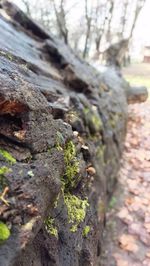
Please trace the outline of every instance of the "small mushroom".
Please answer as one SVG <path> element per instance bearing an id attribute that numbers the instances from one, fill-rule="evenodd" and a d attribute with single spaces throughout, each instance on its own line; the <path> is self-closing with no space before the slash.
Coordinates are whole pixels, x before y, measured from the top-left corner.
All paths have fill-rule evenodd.
<path id="1" fill-rule="evenodd" d="M 96 172 L 95 168 L 91 166 L 92 167 L 89 167 L 85 170 L 87 171 L 90 176 L 91 174 L 91 176 L 96 174 Z"/>

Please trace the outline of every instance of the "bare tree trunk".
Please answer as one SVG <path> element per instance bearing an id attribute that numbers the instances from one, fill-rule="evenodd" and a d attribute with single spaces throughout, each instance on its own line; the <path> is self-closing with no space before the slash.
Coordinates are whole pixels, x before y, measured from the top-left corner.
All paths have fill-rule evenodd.
<path id="1" fill-rule="evenodd" d="M 89 16 L 88 11 L 88 6 L 87 1 L 89 0 L 85 0 L 85 13 L 87 28 L 85 42 L 83 53 L 83 58 L 85 58 L 87 56 L 88 52 L 88 47 L 91 31 L 91 21 L 92 23 L 91 11 Z"/>
<path id="2" fill-rule="evenodd" d="M 26 10 L 26 14 L 29 16 L 31 16 L 30 5 L 29 1 L 25 0 L 22 0 L 22 2 L 25 6 Z"/>
<path id="3" fill-rule="evenodd" d="M 100 46 L 102 35 L 100 35 L 96 38 L 95 42 L 96 46 L 96 52 L 99 53 L 100 51 Z"/>
<path id="4" fill-rule="evenodd" d="M 129 4 L 129 0 L 125 0 L 123 4 L 123 13 L 121 21 L 121 24 L 120 37 L 122 40 L 124 38 L 125 28 L 126 28 L 127 14 L 127 9 Z"/>
<path id="5" fill-rule="evenodd" d="M 88 54 L 88 47 L 91 30 L 91 27 L 90 22 L 87 26 L 87 29 L 85 43 L 83 53 L 83 58 L 87 58 L 86 57 Z"/>
<path id="6" fill-rule="evenodd" d="M 134 29 L 139 15 L 141 10 L 142 10 L 143 7 L 146 1 L 147 0 L 137 0 L 135 14 L 131 29 L 129 37 L 131 40 L 131 38 L 133 34 Z"/>
<path id="7" fill-rule="evenodd" d="M 116 0 L 110 0 L 110 4 L 109 13 L 110 16 L 108 22 L 108 28 L 106 36 L 107 41 L 110 42 L 111 36 L 111 26 L 113 15 L 114 5 L 114 1 Z"/>
<path id="8" fill-rule="evenodd" d="M 61 39 L 62 37 L 64 41 L 67 45 L 68 43 L 68 30 L 66 24 L 66 16 L 64 8 L 64 0 L 61 0 L 60 7 L 59 6 L 60 10 L 58 12 L 56 5 L 55 0 L 52 0 L 53 2 L 56 18 L 59 31 Z"/>
<path id="9" fill-rule="evenodd" d="M 97 20 L 96 31 L 96 35 L 97 35 L 95 39 L 96 53 L 96 54 L 100 54 L 100 48 L 102 39 L 105 33 L 107 21 L 108 19 L 108 11 L 107 6 L 109 2 L 107 2 L 106 5 L 104 14 L 102 23 L 101 24 L 99 28 L 98 22 Z M 97 6 L 96 15 L 97 18 L 100 14 L 98 11 L 99 10 L 101 10 L 100 6 Z"/>

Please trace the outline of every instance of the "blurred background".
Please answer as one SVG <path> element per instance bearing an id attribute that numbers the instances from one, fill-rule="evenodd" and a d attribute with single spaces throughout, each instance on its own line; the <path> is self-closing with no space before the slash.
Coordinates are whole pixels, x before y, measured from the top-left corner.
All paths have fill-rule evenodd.
<path id="1" fill-rule="evenodd" d="M 13 0 L 19 7 L 49 31 L 60 38 L 72 48 L 78 56 L 84 58 L 98 68 L 102 70 L 104 65 L 108 63 L 108 54 L 111 53 L 111 57 L 115 53 L 122 59 L 120 63 L 123 68 L 123 72 L 128 80 L 135 84 L 150 86 L 150 4 L 150 0 L 70 0 Z"/>

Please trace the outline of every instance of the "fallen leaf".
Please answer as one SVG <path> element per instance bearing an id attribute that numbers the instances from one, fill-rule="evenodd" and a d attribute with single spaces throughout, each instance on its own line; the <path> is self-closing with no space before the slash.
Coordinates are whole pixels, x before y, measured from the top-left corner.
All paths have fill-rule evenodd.
<path id="1" fill-rule="evenodd" d="M 138 251 L 138 247 L 136 243 L 136 241 L 134 237 L 128 234 L 123 234 L 119 239 L 119 241 L 120 247 L 124 250 L 132 252 L 134 252 L 134 253 Z"/>
<path id="2" fill-rule="evenodd" d="M 140 235 L 142 226 L 140 223 L 133 223 L 130 225 L 129 226 L 128 230 L 130 234 Z"/>
<path id="3" fill-rule="evenodd" d="M 141 229 L 140 239 L 145 245 L 150 246 L 150 234 L 145 230 L 147 229 L 143 229 L 142 231 Z"/>
<path id="4" fill-rule="evenodd" d="M 115 261 L 117 262 L 117 266 L 130 266 L 128 262 L 122 259 L 117 260 L 119 261 Z"/>
<path id="5" fill-rule="evenodd" d="M 150 258 L 150 251 L 146 253 L 146 257 Z"/>
<path id="6" fill-rule="evenodd" d="M 130 266 L 128 262 L 124 259 L 122 257 L 120 254 L 115 253 L 114 255 L 113 253 L 113 257 L 114 257 L 117 264 L 115 265 L 118 266 Z"/>
<path id="7" fill-rule="evenodd" d="M 134 202 L 134 198 L 133 197 L 129 197 L 125 199 L 125 204 L 126 206 L 130 205 Z"/>
<path id="8" fill-rule="evenodd" d="M 150 233 L 150 223 L 145 223 L 144 226 L 147 232 Z"/>
<path id="9" fill-rule="evenodd" d="M 133 218 L 129 213 L 128 209 L 124 207 L 124 209 L 123 207 L 117 215 L 117 217 L 118 217 L 124 222 L 128 224 L 131 224 L 129 223 L 133 222 Z"/>
<path id="10" fill-rule="evenodd" d="M 144 260 L 142 265 L 149 266 L 150 266 L 150 259 L 148 258 Z"/>

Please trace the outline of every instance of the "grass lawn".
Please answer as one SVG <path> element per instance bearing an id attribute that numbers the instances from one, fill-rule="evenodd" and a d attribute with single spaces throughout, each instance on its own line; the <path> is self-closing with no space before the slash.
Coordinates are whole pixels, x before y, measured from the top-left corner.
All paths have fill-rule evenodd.
<path id="1" fill-rule="evenodd" d="M 147 78 L 142 76 L 138 76 L 134 75 L 136 76 L 130 75 L 124 75 L 124 76 L 126 79 L 128 81 L 132 84 L 130 85 L 134 85 L 145 86 L 149 88 L 150 88 L 150 78 Z"/>
<path id="2" fill-rule="evenodd" d="M 123 74 L 126 80 L 132 85 L 141 86 L 146 86 L 149 92 L 149 99 L 150 97 L 150 64 L 146 64 L 142 63 L 140 64 L 135 64 L 131 65 L 128 67 L 123 69 Z"/>

